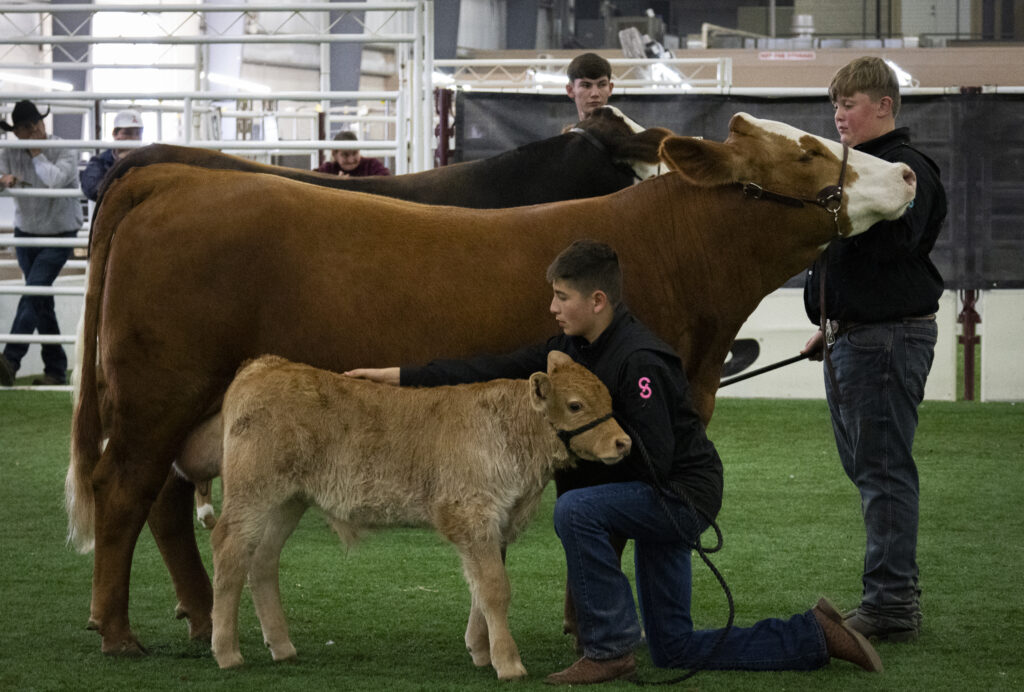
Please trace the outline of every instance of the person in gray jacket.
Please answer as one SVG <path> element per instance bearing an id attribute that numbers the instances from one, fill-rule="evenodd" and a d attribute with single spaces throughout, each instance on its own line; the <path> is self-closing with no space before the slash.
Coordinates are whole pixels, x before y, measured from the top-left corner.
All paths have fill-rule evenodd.
<path id="1" fill-rule="evenodd" d="M 77 152 L 72 149 L 46 148 L 0 149 L 0 186 L 6 188 L 48 189 L 77 188 Z M 17 197 L 15 201 L 14 234 L 16 238 L 42 238 L 73 237 L 82 226 L 83 218 L 80 199 L 66 197 Z M 28 286 L 51 286 L 71 254 L 71 249 L 64 247 L 16 247 L 16 257 Z M 60 333 L 52 296 L 24 295 L 19 302 L 11 330 L 11 334 L 31 334 L 36 331 L 43 335 L 56 335 Z M 59 138 L 47 135 L 43 114 L 27 99 L 15 104 L 12 114 L 12 124 L 0 119 L 0 129 L 14 133 L 19 140 L 53 140 Z M 66 383 L 67 359 L 64 349 L 58 344 L 43 344 L 44 375 L 32 382 L 41 385 L 61 385 Z M 29 344 L 13 343 L 7 345 L 0 357 L 0 385 L 11 386 Z"/>

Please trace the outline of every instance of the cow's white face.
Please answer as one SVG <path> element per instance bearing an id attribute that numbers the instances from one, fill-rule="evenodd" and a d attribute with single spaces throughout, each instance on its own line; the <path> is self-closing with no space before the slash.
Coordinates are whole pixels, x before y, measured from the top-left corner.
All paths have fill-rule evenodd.
<path id="1" fill-rule="evenodd" d="M 740 112 L 730 120 L 730 136 L 724 143 L 673 137 L 662 145 L 662 156 L 671 166 L 698 185 L 715 185 L 752 182 L 775 193 L 806 199 L 815 199 L 820 189 L 838 182 L 843 152 L 842 143 L 812 135 L 783 123 L 755 118 Z M 852 236 L 865 231 L 880 220 L 898 218 L 906 211 L 916 192 L 916 177 L 906 164 L 887 162 L 851 148 L 845 176 L 842 205 L 839 216 L 839 232 L 844 236 Z"/>
<path id="2" fill-rule="evenodd" d="M 916 178 L 909 167 L 901 163 L 891 163 L 857 150 L 850 149 L 844 194 L 848 198 L 846 209 L 852 227 L 850 236 L 864 231 L 879 220 L 875 214 L 882 212 L 883 218 L 894 219 L 902 215 L 914 197 L 916 190 Z M 828 149 L 841 163 L 843 155 L 843 145 L 839 142 L 816 136 L 780 122 L 760 119 L 740 113 L 751 124 L 768 132 L 783 136 L 804 150 L 808 150 L 804 138 L 810 137 Z M 884 214 L 885 209 L 892 209 L 891 215 Z"/>

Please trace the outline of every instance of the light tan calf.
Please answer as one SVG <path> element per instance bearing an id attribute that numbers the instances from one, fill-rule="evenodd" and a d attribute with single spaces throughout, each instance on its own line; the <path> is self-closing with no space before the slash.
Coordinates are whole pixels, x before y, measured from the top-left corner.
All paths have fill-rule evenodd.
<path id="1" fill-rule="evenodd" d="M 611 395 L 595 376 L 561 352 L 550 353 L 547 373 L 534 373 L 529 380 L 503 380 L 453 387 L 408 389 L 370 383 L 266 355 L 243 367 L 226 393 L 223 408 L 223 513 L 212 533 L 214 561 L 213 654 L 222 669 L 242 664 L 236 623 L 241 592 L 247 575 L 264 638 L 275 661 L 296 656 L 280 601 L 278 574 L 280 550 L 309 504 L 322 508 L 342 538 L 350 540 L 365 526 L 429 524 L 457 547 L 472 596 L 465 641 L 476 666 L 493 665 L 502 680 L 527 675 L 506 621 L 511 591 L 502 560 L 502 548 L 514 540 L 535 512 L 542 491 L 556 469 L 572 464 L 570 453 L 556 431 L 570 431 L 572 455 L 613 464 L 630 452 L 630 439 L 611 417 Z"/>

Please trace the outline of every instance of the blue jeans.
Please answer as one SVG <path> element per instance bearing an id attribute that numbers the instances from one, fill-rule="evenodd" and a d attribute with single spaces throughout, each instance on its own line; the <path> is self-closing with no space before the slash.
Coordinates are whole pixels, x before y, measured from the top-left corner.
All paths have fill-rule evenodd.
<path id="1" fill-rule="evenodd" d="M 16 256 L 27 286 L 51 286 L 72 253 L 72 248 L 16 247 Z M 20 298 L 11 330 L 11 334 L 31 334 L 38 330 L 40 335 L 59 335 L 60 330 L 57 320 L 53 296 L 27 295 Z M 67 358 L 63 347 L 58 344 L 44 344 L 41 348 L 45 374 L 63 382 L 66 378 Z M 3 354 L 16 372 L 30 344 L 7 344 Z M 16 228 L 13 236 L 36 238 L 44 237 L 25 233 Z M 61 238 L 75 237 L 77 230 L 54 235 Z"/>
<path id="2" fill-rule="evenodd" d="M 919 496 L 918 476 L 912 450 L 925 383 L 932 364 L 938 329 L 934 321 L 905 320 L 856 326 L 839 336 L 830 354 L 840 395 L 836 396 L 826 372 L 825 385 L 838 451 L 844 470 L 860 492 L 866 538 L 861 609 L 867 614 L 899 618 L 916 618 L 919 614 L 918 566 L 916 560 Z"/>
<path id="3" fill-rule="evenodd" d="M 569 585 L 575 604 L 580 642 L 588 659 L 608 659 L 625 655 L 640 643 L 641 632 L 629 582 L 609 541 L 610 534 L 634 539 L 636 587 L 652 661 L 658 667 L 757 670 L 813 670 L 829 663 L 823 632 L 810 610 L 785 620 L 767 619 L 747 628 L 734 627 L 710 659 L 706 661 L 722 630 L 694 630 L 690 614 L 691 594 L 691 547 L 709 523 L 678 499 L 666 500 L 669 510 L 686 535 L 681 537 L 651 485 L 641 482 L 607 484 L 568 491 L 558 498 L 555 508 L 555 527 L 566 552 Z"/>

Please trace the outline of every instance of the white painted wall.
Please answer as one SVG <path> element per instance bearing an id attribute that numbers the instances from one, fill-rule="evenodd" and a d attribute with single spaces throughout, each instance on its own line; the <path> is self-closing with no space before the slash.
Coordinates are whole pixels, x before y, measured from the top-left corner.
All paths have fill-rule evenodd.
<path id="1" fill-rule="evenodd" d="M 757 361 L 747 369 L 752 370 L 796 356 L 815 330 L 805 314 L 801 289 L 780 289 L 765 298 L 741 329 L 736 338 L 756 339 L 760 346 L 760 354 Z M 719 390 L 719 396 L 726 397 L 805 398 L 824 399 L 823 365 L 819 362 L 801 361 L 732 385 Z M 941 300 L 937 319 L 939 332 L 933 365 L 926 386 L 925 398 L 933 400 L 956 400 L 957 315 L 956 294 L 952 291 L 945 291 Z"/>
<path id="2" fill-rule="evenodd" d="M 985 329 L 981 342 L 981 401 L 1024 401 L 1024 290 L 999 290 L 985 292 L 980 303 L 982 322 L 978 330 Z"/>

